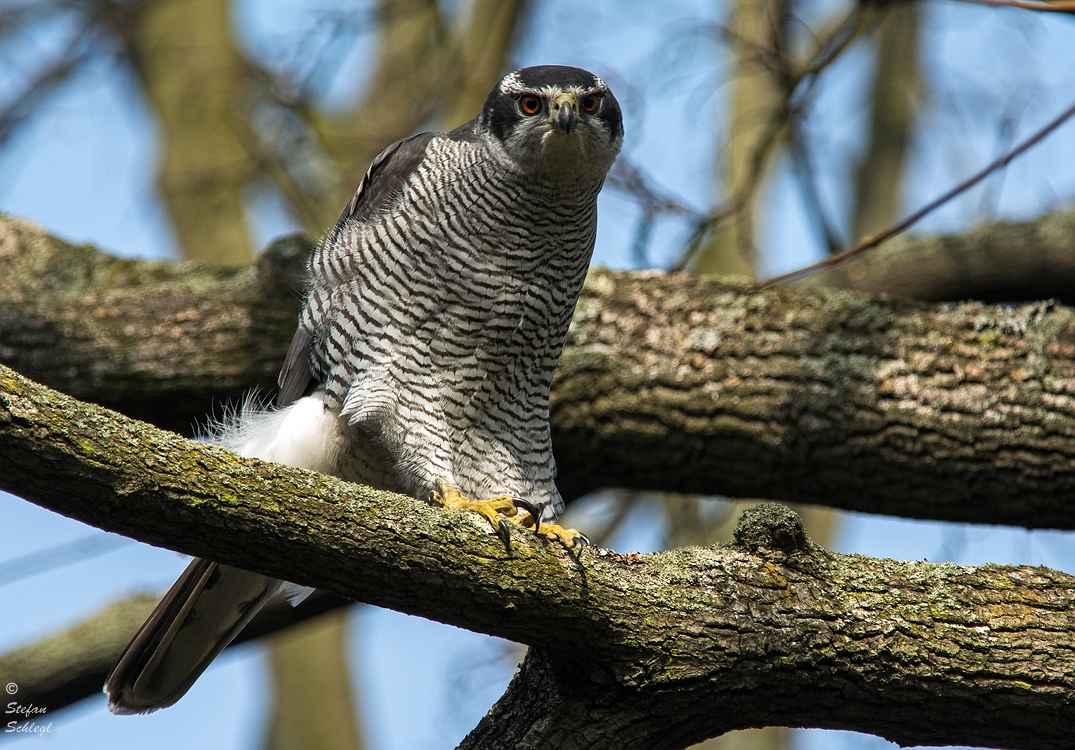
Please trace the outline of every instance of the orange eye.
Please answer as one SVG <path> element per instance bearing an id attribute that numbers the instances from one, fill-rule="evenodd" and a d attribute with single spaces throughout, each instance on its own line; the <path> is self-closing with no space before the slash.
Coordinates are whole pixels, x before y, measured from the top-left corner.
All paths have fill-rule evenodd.
<path id="1" fill-rule="evenodd" d="M 581 109 L 585 112 L 589 114 L 595 113 L 599 106 L 600 100 L 598 96 L 593 94 L 591 94 L 584 97 L 581 102 Z"/>
<path id="2" fill-rule="evenodd" d="M 519 102 L 520 108 L 525 115 L 537 115 L 541 110 L 542 106 L 541 101 L 537 96 L 528 95 L 520 98 Z"/>

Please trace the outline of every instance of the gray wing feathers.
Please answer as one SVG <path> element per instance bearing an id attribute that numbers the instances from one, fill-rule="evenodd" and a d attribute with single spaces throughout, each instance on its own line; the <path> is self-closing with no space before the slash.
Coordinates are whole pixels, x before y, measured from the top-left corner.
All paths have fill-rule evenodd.
<path id="1" fill-rule="evenodd" d="M 304 395 L 313 377 L 310 364 L 310 356 L 314 342 L 314 335 L 305 328 L 301 327 L 296 330 L 286 356 L 278 378 L 278 383 L 280 390 L 277 396 L 276 406 L 280 408 L 286 407 Z"/>
<path id="2" fill-rule="evenodd" d="M 435 133 L 426 132 L 417 134 L 393 143 L 376 157 L 364 175 L 351 201 L 341 216 L 336 227 L 348 219 L 365 220 L 388 208 L 399 194 L 403 184 L 419 165 L 424 157 L 427 145 L 435 137 Z"/>
<path id="3" fill-rule="evenodd" d="M 426 147 L 437 134 L 427 132 L 414 135 L 391 144 L 376 157 L 364 175 L 352 199 L 341 215 L 327 241 L 330 245 L 334 241 L 344 223 L 350 220 L 365 221 L 390 208 L 399 195 L 403 185 L 425 157 Z M 282 408 L 304 396 L 314 377 L 310 361 L 316 341 L 315 335 L 308 329 L 300 326 L 293 338 L 278 379 L 280 390 L 277 399 L 277 406 Z"/>
<path id="4" fill-rule="evenodd" d="M 218 654 L 227 646 L 263 605 L 279 590 L 280 582 L 262 575 L 222 565 L 203 559 L 195 559 L 171 588 L 133 639 L 107 679 L 104 688 L 109 697 L 109 710 L 119 714 L 144 713 L 172 705 L 179 700 Z"/>
<path id="5" fill-rule="evenodd" d="M 479 136 L 476 130 L 478 123 L 478 118 L 474 118 L 458 127 L 451 132 L 447 133 L 447 137 L 453 140 L 462 141 L 477 141 Z"/>

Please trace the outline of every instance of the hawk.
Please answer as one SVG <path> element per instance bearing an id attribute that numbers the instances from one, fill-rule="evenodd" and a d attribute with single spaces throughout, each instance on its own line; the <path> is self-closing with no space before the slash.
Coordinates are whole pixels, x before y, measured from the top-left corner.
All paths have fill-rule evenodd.
<path id="1" fill-rule="evenodd" d="M 310 260 L 306 295 L 297 330 L 281 370 L 279 394 L 274 408 L 247 407 L 213 436 L 218 443 L 241 454 L 336 475 L 344 479 L 480 512 L 501 532 L 507 522 L 520 522 L 563 544 L 578 545 L 583 536 L 550 523 L 563 509 L 550 440 L 549 387 L 595 244 L 598 193 L 622 144 L 622 110 L 604 81 L 587 71 L 567 66 L 537 66 L 509 73 L 496 84 L 477 117 L 449 133 L 420 133 L 394 143 L 374 159 L 342 215 Z M 195 558 L 136 635 L 106 681 L 105 690 L 114 713 L 143 713 L 174 704 L 268 599 L 298 587 L 258 574 Z"/>

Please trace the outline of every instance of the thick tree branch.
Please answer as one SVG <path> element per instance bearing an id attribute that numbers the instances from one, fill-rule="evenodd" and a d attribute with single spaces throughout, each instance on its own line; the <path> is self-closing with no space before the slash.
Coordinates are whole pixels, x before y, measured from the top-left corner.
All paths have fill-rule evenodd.
<path id="1" fill-rule="evenodd" d="M 1014 307 L 974 304 L 930 306 L 911 302 L 883 301 L 845 292 L 746 294 L 735 286 L 691 278 L 602 273 L 593 276 L 579 305 L 554 389 L 553 424 L 564 489 L 572 495 L 604 484 L 817 503 L 861 511 L 946 520 L 1071 528 L 1075 515 L 1075 441 L 1075 316 L 1071 309 L 1044 303 Z"/>
<path id="2" fill-rule="evenodd" d="M 190 434 L 196 423 L 222 402 L 240 398 L 250 388 L 273 389 L 279 366 L 294 331 L 302 293 L 304 264 L 311 246 L 304 240 L 279 242 L 260 256 L 256 267 L 222 269 L 195 263 L 150 262 L 119 259 L 85 245 L 75 246 L 52 237 L 32 225 L 0 216 L 0 361 L 65 392 L 109 406 L 169 429 Z"/>
<path id="3" fill-rule="evenodd" d="M 646 556 L 587 551 L 581 561 L 517 528 L 510 553 L 478 516 L 432 508 L 416 501 L 296 469 L 243 459 L 212 446 L 196 443 L 46 389 L 3 367 L 0 371 L 0 486 L 62 513 L 136 538 L 333 591 L 340 594 L 539 647 L 496 711 L 514 717 L 525 705 L 529 722 L 500 723 L 499 746 L 487 740 L 488 722 L 477 730 L 470 747 L 678 748 L 729 729 L 776 724 L 854 729 L 914 744 L 961 743 L 1023 748 L 1067 748 L 1075 708 L 1068 698 L 1075 686 L 1075 578 L 1042 568 L 987 566 L 972 568 L 828 554 L 809 543 L 795 514 L 780 506 L 764 506 L 743 517 L 731 548 L 688 548 Z"/>
<path id="4" fill-rule="evenodd" d="M 675 275 L 595 271 L 584 289 L 553 390 L 552 416 L 561 487 L 569 498 L 605 486 L 782 499 L 909 517 L 1075 529 L 1075 312 L 1049 303 L 1019 306 L 935 305 L 876 299 L 850 292 L 773 290 L 751 295 L 734 284 Z M 270 390 L 294 325 L 306 245 L 296 238 L 274 245 L 253 268 L 228 273 L 195 265 L 121 261 L 86 247 L 72 247 L 18 221 L 0 223 L 0 361 L 60 389 L 172 428 L 189 429 L 194 417 L 254 386 Z"/>

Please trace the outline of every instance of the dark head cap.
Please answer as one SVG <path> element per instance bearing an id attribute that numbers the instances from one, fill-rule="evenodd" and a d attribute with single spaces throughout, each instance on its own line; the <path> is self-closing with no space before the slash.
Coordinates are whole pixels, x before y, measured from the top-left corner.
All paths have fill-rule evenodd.
<path id="1" fill-rule="evenodd" d="M 588 152 L 599 151 L 600 162 L 606 155 L 609 166 L 619 150 L 623 134 L 622 114 L 617 100 L 604 82 L 591 72 L 575 67 L 555 65 L 544 65 L 520 69 L 503 77 L 489 94 L 479 119 L 481 128 L 515 156 L 535 155 L 539 138 L 544 144 L 546 133 L 560 129 L 559 137 L 579 131 L 574 140 Z"/>

